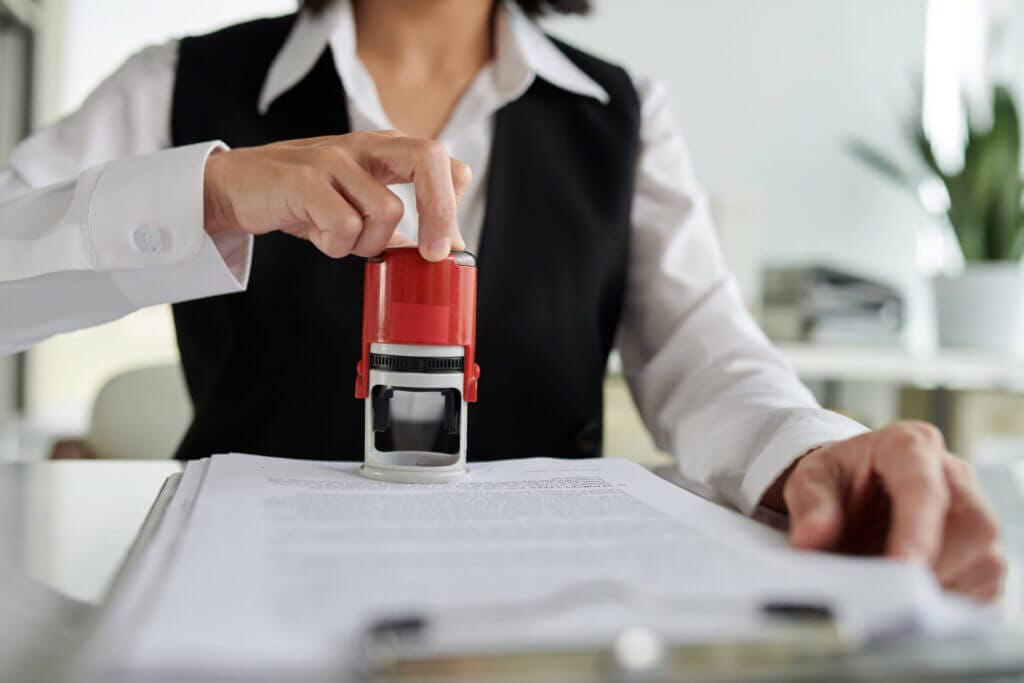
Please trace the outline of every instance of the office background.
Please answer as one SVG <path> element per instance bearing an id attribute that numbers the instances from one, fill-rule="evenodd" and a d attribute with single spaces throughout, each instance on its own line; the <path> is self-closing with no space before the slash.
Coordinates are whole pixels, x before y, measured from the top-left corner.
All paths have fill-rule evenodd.
<path id="1" fill-rule="evenodd" d="M 851 156 L 845 145 L 851 137 L 866 138 L 908 164 L 913 158 L 900 125 L 915 105 L 918 76 L 925 86 L 925 118 L 936 145 L 955 158 L 963 132 L 958 93 L 982 87 L 982 55 L 989 53 L 988 28 L 995 21 L 1005 26 L 1006 38 L 991 63 L 1018 93 L 1024 92 L 1024 0 L 596 0 L 593 17 L 548 19 L 551 32 L 666 83 L 698 171 L 710 195 L 725 251 L 753 311 L 760 312 L 764 268 L 788 264 L 829 264 L 896 286 L 906 299 L 909 323 L 892 353 L 892 372 L 878 371 L 871 359 L 882 357 L 874 347 L 787 345 L 787 353 L 827 403 L 874 424 L 904 415 L 931 416 L 936 401 L 913 393 L 942 389 L 946 361 L 980 372 L 1006 364 L 1001 355 L 939 358 L 938 378 L 902 372 L 904 353 L 909 365 L 936 345 L 924 263 L 930 258 L 927 247 L 944 227 L 924 213 L 913 197 L 880 178 Z M 74 109 L 104 76 L 142 46 L 261 15 L 285 13 L 295 8 L 293 0 L 178 0 L 0 0 L 0 155 L 30 126 L 41 126 Z M 50 339 L 21 358 L 0 361 L 0 459 L 45 457 L 54 438 L 76 438 L 88 430 L 93 402 L 104 382 L 131 368 L 174 362 L 176 354 L 168 308 L 158 306 L 105 326 Z M 958 446 L 975 453 L 990 435 L 1009 438 L 1024 432 L 1013 386 L 996 375 L 963 392 L 942 392 L 940 410 Z M 637 422 L 623 383 L 614 377 L 608 383 L 608 452 L 642 459 L 657 458 Z M 861 378 L 855 368 L 873 366 Z"/>

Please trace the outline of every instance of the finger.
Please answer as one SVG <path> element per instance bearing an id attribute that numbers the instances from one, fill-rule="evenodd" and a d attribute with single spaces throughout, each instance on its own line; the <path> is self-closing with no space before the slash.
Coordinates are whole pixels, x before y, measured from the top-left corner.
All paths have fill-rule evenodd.
<path id="1" fill-rule="evenodd" d="M 463 196 L 471 184 L 473 176 L 470 166 L 458 159 L 451 158 L 451 170 L 456 199 L 456 205 L 460 207 Z M 453 240 L 453 248 L 459 250 L 465 250 L 466 246 L 460 232 L 456 232 L 456 236 Z"/>
<path id="2" fill-rule="evenodd" d="M 309 240 L 322 252 L 333 258 L 341 258 L 350 254 L 355 243 L 363 229 L 363 219 L 360 213 L 343 197 L 325 182 L 322 186 L 307 187 L 305 197 L 306 211 L 309 221 L 312 225 L 308 233 Z"/>
<path id="3" fill-rule="evenodd" d="M 943 585 L 950 584 L 965 572 L 983 554 L 994 544 L 998 536 L 998 526 L 995 515 L 976 483 L 973 471 L 967 463 L 960 459 L 949 457 L 944 465 L 944 469 L 951 496 L 942 549 L 936 564 L 936 575 Z"/>
<path id="4" fill-rule="evenodd" d="M 333 165 L 331 174 L 335 187 L 360 214 L 362 218 L 362 230 L 352 248 L 352 253 L 362 256 L 375 256 L 385 249 L 391 239 L 404 213 L 404 207 L 399 197 L 373 176 L 347 156 L 340 156 L 338 162 Z"/>
<path id="5" fill-rule="evenodd" d="M 836 548 L 842 535 L 843 519 L 840 478 L 833 462 L 818 459 L 812 454 L 794 469 L 784 489 L 783 496 L 790 514 L 790 542 L 795 548 L 825 550 Z"/>
<path id="6" fill-rule="evenodd" d="M 419 241 L 421 253 L 426 259 L 436 261 L 448 256 L 453 245 L 462 243 L 457 224 L 457 201 L 450 157 L 441 142 L 392 137 L 378 138 L 363 151 L 363 166 L 384 183 L 412 182 L 415 187 L 417 206 L 420 221 L 419 230 Z"/>
<path id="7" fill-rule="evenodd" d="M 994 598 L 1001 588 L 1006 569 L 1005 561 L 993 546 L 981 557 L 974 562 L 967 571 L 955 580 L 948 584 L 943 584 L 946 589 L 980 599 L 987 600 Z"/>
<path id="8" fill-rule="evenodd" d="M 1002 593 L 1003 587 L 1003 579 L 999 578 L 978 586 L 971 590 L 968 595 L 978 601 L 984 603 L 989 603 L 996 599 Z"/>
<path id="9" fill-rule="evenodd" d="M 457 203 L 461 202 L 463 196 L 472 182 L 473 176 L 470 166 L 464 162 L 455 158 L 450 158 L 452 179 Z"/>
<path id="10" fill-rule="evenodd" d="M 413 240 L 401 234 L 396 232 L 392 236 L 387 245 L 387 248 L 405 247 L 416 246 L 415 240 Z"/>
<path id="11" fill-rule="evenodd" d="M 945 452 L 940 435 L 905 428 L 880 434 L 883 440 L 878 444 L 879 452 L 875 460 L 875 468 L 891 500 L 892 520 L 885 551 L 888 556 L 919 561 L 932 565 L 941 547 L 950 494 L 937 451 Z"/>

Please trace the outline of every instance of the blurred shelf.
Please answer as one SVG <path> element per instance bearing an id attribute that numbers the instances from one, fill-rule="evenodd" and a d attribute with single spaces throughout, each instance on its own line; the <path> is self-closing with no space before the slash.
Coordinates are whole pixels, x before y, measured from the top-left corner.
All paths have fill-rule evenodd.
<path id="1" fill-rule="evenodd" d="M 968 350 L 942 350 L 931 353 L 914 353 L 895 347 L 873 346 L 846 346 L 819 344 L 782 343 L 777 345 L 803 380 L 846 381 L 872 382 L 909 385 L 927 389 L 940 388 L 959 390 L 998 390 L 1024 393 L 1024 357 L 1010 354 Z"/>

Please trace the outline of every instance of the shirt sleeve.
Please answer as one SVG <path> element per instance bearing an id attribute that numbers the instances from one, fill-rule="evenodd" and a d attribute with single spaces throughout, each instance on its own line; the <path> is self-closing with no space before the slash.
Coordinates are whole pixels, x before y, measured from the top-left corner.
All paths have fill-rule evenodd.
<path id="1" fill-rule="evenodd" d="M 222 145 L 214 141 L 169 150 L 171 101 L 177 56 L 177 42 L 144 49 L 103 82 L 73 114 L 31 136 L 12 151 L 6 168 L 0 169 L 0 320 L 0 354 L 21 350 L 53 334 L 109 321 L 148 305 L 181 301 L 244 290 L 248 279 L 252 248 L 252 237 L 230 232 L 211 238 L 203 228 L 203 175 L 208 154 Z"/>
<path id="2" fill-rule="evenodd" d="M 637 80 L 642 106 L 641 136 L 632 219 L 632 236 L 629 275 L 619 346 L 625 375 L 641 414 L 659 447 L 675 456 L 682 475 L 695 490 L 731 504 L 748 514 L 754 511 L 765 491 L 793 461 L 816 446 L 862 433 L 866 427 L 820 407 L 779 352 L 768 341 L 745 308 L 735 281 L 723 262 L 706 199 L 695 178 L 685 143 L 675 124 L 664 88 L 660 84 Z"/>

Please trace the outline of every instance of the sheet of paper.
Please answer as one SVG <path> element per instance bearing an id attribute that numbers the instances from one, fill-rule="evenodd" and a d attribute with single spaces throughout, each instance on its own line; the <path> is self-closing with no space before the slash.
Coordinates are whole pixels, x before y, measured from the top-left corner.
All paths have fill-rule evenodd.
<path id="1" fill-rule="evenodd" d="M 880 560 L 848 560 L 789 551 L 778 533 L 694 496 L 627 461 L 534 459 L 476 464 L 466 480 L 454 484 L 417 486 L 379 483 L 359 477 L 356 464 L 286 460 L 235 454 L 211 458 L 177 542 L 162 549 L 158 585 L 120 648 L 119 665 L 130 671 L 162 672 L 249 671 L 326 672 L 348 664 L 359 636 L 373 620 L 413 615 L 474 627 L 454 629 L 466 648 L 493 646 L 495 639 L 508 647 L 604 642 L 620 628 L 638 623 L 652 625 L 678 639 L 716 638 L 758 629 L 757 606 L 768 600 L 818 601 L 831 605 L 854 635 L 937 623 L 953 614 L 924 570 Z"/>

